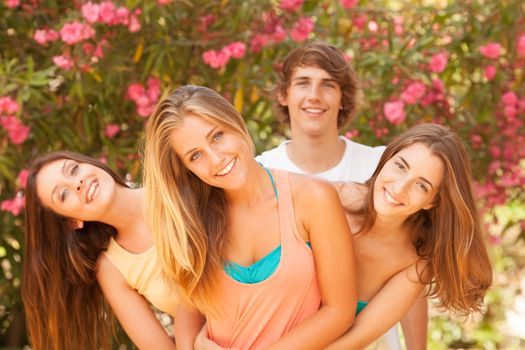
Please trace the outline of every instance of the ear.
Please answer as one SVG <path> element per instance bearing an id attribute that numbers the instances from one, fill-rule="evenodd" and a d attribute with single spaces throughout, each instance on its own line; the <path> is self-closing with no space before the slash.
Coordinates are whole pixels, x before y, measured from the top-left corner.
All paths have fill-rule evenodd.
<path id="1" fill-rule="evenodd" d="M 428 210 L 434 207 L 434 203 L 431 203 L 427 205 L 422 208 L 424 210 Z"/>
<path id="2" fill-rule="evenodd" d="M 283 106 L 287 106 L 288 105 L 287 100 L 287 96 L 283 95 L 280 91 L 277 95 L 278 102 Z"/>
<path id="3" fill-rule="evenodd" d="M 84 222 L 80 220 L 72 219 L 70 220 L 71 226 L 74 230 L 80 229 L 84 227 Z"/>

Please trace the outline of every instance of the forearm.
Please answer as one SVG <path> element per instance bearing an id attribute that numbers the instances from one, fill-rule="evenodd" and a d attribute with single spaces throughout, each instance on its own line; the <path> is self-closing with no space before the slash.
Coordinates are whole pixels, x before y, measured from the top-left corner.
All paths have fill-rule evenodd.
<path id="1" fill-rule="evenodd" d="M 295 349 L 302 350 L 323 348 L 332 342 L 344 333 L 351 325 L 354 318 L 352 308 L 346 310 L 342 310 L 338 308 L 325 306 L 313 315 L 308 318 L 298 325 L 275 343 L 270 346 L 267 350 L 291 350 Z"/>
<path id="2" fill-rule="evenodd" d="M 205 321 L 204 317 L 198 311 L 186 308 L 185 306 L 181 306 L 177 309 L 177 313 L 174 322 L 174 331 L 178 350 L 193 350 L 195 340 Z"/>
<path id="3" fill-rule="evenodd" d="M 407 350 L 426 350 L 428 322 L 428 312 L 427 299 L 425 293 L 422 293 L 403 318 L 401 322 Z"/>

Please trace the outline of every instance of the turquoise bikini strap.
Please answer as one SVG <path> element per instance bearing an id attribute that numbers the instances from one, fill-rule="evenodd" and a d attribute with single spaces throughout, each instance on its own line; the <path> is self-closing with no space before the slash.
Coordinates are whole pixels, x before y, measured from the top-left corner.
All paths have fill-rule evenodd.
<path id="1" fill-rule="evenodd" d="M 261 165 L 268 175 L 269 175 L 272 185 L 276 198 L 278 198 L 278 194 L 274 179 L 272 173 L 265 167 Z"/>

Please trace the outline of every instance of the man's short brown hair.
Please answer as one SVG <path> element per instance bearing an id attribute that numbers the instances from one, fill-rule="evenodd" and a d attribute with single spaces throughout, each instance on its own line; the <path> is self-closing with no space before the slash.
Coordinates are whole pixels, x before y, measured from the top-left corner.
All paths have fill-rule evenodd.
<path id="1" fill-rule="evenodd" d="M 351 66 L 347 62 L 342 52 L 334 46 L 321 42 L 314 42 L 292 50 L 285 58 L 283 62 L 282 68 L 278 73 L 277 83 L 273 90 L 274 105 L 276 113 L 282 122 L 289 123 L 290 117 L 288 107 L 284 106 L 279 103 L 279 96 L 286 97 L 287 93 L 287 89 L 290 85 L 292 76 L 296 67 L 316 67 L 325 70 L 335 81 L 339 86 L 342 92 L 341 105 L 342 109 L 338 112 L 337 127 L 340 128 L 346 125 L 355 114 L 356 107 L 357 81 L 355 73 Z"/>

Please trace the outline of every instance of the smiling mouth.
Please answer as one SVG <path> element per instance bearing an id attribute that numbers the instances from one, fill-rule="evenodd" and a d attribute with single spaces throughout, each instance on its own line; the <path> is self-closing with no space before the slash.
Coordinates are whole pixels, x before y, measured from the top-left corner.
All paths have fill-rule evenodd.
<path id="1" fill-rule="evenodd" d="M 99 184 L 97 180 L 93 180 L 95 181 L 92 181 L 87 191 L 86 195 L 86 199 L 87 203 L 90 203 L 93 199 L 96 192 L 99 186 Z"/>
<path id="2" fill-rule="evenodd" d="M 310 114 L 321 114 L 326 111 L 324 110 L 326 109 L 318 108 L 302 108 L 303 111 Z"/>
<path id="3" fill-rule="evenodd" d="M 389 203 L 396 206 L 400 206 L 404 205 L 404 204 L 398 201 L 392 197 L 386 188 L 383 188 L 383 192 L 386 199 Z"/>
<path id="4" fill-rule="evenodd" d="M 234 158 L 229 164 L 216 174 L 216 176 L 224 176 L 229 174 L 233 169 L 236 163 L 236 158 Z"/>

